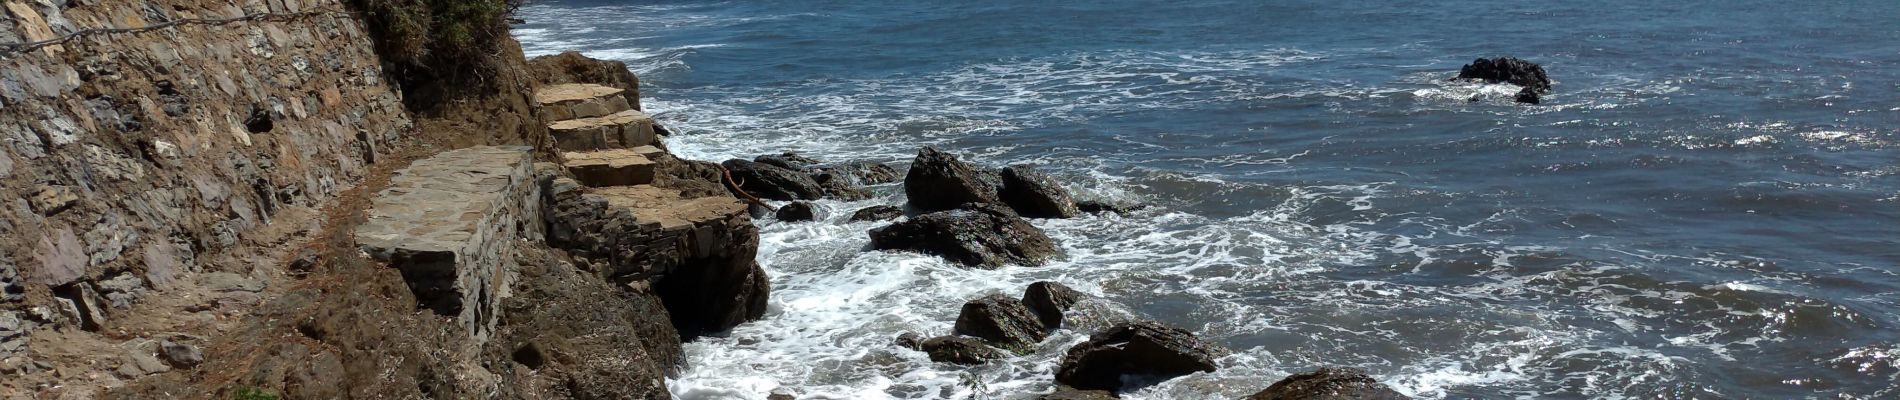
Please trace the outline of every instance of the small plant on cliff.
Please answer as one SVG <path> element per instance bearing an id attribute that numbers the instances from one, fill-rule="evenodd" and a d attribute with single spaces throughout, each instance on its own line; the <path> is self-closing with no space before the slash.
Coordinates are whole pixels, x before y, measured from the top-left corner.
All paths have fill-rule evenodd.
<path id="1" fill-rule="evenodd" d="M 238 389 L 233 396 L 233 400 L 277 400 L 280 398 L 276 395 L 257 388 L 247 387 Z"/>
<path id="2" fill-rule="evenodd" d="M 507 35 L 506 14 L 510 9 L 510 0 L 350 0 L 350 4 L 358 10 L 368 23 L 382 57 L 399 70 L 399 78 L 410 83 L 426 80 L 478 80 L 493 67 L 493 59 L 499 51 L 500 39 Z"/>

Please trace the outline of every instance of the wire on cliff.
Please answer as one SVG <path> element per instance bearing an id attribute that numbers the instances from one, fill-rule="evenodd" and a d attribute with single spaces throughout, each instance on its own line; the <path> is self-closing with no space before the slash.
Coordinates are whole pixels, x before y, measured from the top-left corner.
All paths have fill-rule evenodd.
<path id="1" fill-rule="evenodd" d="M 187 25 L 221 26 L 233 23 L 263 20 L 268 21 L 284 21 L 300 19 L 325 14 L 346 13 L 346 11 L 332 7 L 307 11 L 283 13 L 253 13 L 238 17 L 217 19 L 199 18 L 178 19 L 135 28 L 99 28 L 79 30 L 56 38 L 41 41 L 20 43 L 0 43 L 0 59 L 3 59 L 37 50 L 45 47 L 65 44 L 88 36 L 110 34 L 134 34 Z"/>

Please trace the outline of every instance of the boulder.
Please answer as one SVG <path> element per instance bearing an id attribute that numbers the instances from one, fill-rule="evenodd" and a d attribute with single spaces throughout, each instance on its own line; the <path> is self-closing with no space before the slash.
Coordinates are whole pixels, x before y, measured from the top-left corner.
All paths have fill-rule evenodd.
<path id="1" fill-rule="evenodd" d="M 1020 301 L 1003 295 L 990 295 L 969 301 L 964 304 L 953 328 L 955 334 L 979 338 L 994 346 L 1022 353 L 1028 352 L 1038 343 L 1048 336 L 1036 315 Z"/>
<path id="2" fill-rule="evenodd" d="M 755 157 L 754 161 L 763 164 L 767 164 L 794 171 L 804 171 L 809 167 L 820 163 L 820 161 L 799 155 L 793 152 L 786 152 L 778 155 L 764 155 Z"/>
<path id="3" fill-rule="evenodd" d="M 816 173 L 811 175 L 814 181 L 818 183 L 823 197 L 828 198 L 849 201 L 863 200 L 875 197 L 871 191 L 854 183 L 850 178 L 830 173 Z"/>
<path id="4" fill-rule="evenodd" d="M 1151 322 L 1136 322 L 1118 325 L 1092 335 L 1089 340 L 1071 348 L 1062 360 L 1056 375 L 1056 382 L 1079 389 L 1117 391 L 1122 389 L 1124 377 L 1134 377 L 1138 379 L 1169 379 L 1198 372 L 1211 372 L 1217 370 L 1215 360 L 1226 352 L 1217 346 L 1202 341 L 1187 331 Z"/>
<path id="5" fill-rule="evenodd" d="M 1528 87 L 1523 87 L 1515 96 L 1515 101 L 1519 103 L 1532 104 L 1539 104 L 1541 100 L 1540 95 L 1536 90 Z"/>
<path id="6" fill-rule="evenodd" d="M 1508 83 L 1534 90 L 1539 93 L 1548 93 L 1551 89 L 1551 83 L 1544 70 L 1540 65 L 1512 57 L 1500 57 L 1489 59 L 1480 58 L 1462 67 L 1457 79 L 1482 81 L 1488 83 Z"/>
<path id="7" fill-rule="evenodd" d="M 997 268 L 1009 263 L 1039 265 L 1055 254 L 1055 244 L 1043 231 L 1027 222 L 1008 209 L 988 204 L 970 204 L 966 208 L 925 214 L 870 231 L 871 247 L 878 250 L 909 250 L 935 255 L 969 266 Z"/>
<path id="8" fill-rule="evenodd" d="M 923 339 L 921 334 L 914 332 L 905 332 L 897 337 L 893 343 L 898 346 L 901 347 L 914 350 L 922 350 L 922 344 Z"/>
<path id="9" fill-rule="evenodd" d="M 1137 204 L 1097 200 L 1076 201 L 1077 210 L 1086 213 L 1095 214 L 1112 213 L 1125 215 L 1146 207 L 1145 205 Z"/>
<path id="10" fill-rule="evenodd" d="M 872 221 L 887 220 L 897 218 L 903 216 L 903 210 L 899 207 L 887 205 L 882 205 L 878 206 L 873 206 L 858 210 L 849 218 L 849 222 Z"/>
<path id="11" fill-rule="evenodd" d="M 855 162 L 821 165 L 812 167 L 812 172 L 814 176 L 827 174 L 836 175 L 843 178 L 849 178 L 855 183 L 868 185 L 888 183 L 897 181 L 899 175 L 894 168 L 882 163 L 863 161 Z"/>
<path id="12" fill-rule="evenodd" d="M 922 350 L 927 353 L 932 361 L 969 365 L 982 364 L 988 361 L 1008 357 L 1004 352 L 988 346 L 976 339 L 958 336 L 944 336 L 924 340 L 920 345 Z"/>
<path id="13" fill-rule="evenodd" d="M 722 163 L 723 167 L 730 172 L 733 180 L 748 193 L 761 198 L 776 200 L 814 200 L 822 197 L 823 191 L 819 184 L 804 173 L 768 164 L 736 159 Z"/>
<path id="14" fill-rule="evenodd" d="M 812 203 L 800 201 L 788 204 L 779 208 L 775 214 L 777 219 L 788 222 L 803 221 L 810 221 L 817 218 L 816 214 L 815 207 Z"/>
<path id="15" fill-rule="evenodd" d="M 953 209 L 967 203 L 978 203 L 991 204 L 998 203 L 995 186 L 981 176 L 981 172 L 958 160 L 956 156 L 926 146 L 917 154 L 905 179 L 904 188 L 912 207 L 925 211 L 939 211 Z"/>
<path id="16" fill-rule="evenodd" d="M 1054 392 L 1041 395 L 1035 398 L 1037 400 L 1111 400 L 1119 398 L 1113 393 L 1108 391 L 1098 390 L 1082 390 L 1069 387 L 1058 387 Z"/>
<path id="17" fill-rule="evenodd" d="M 1350 368 L 1333 368 L 1327 367 L 1304 373 L 1292 375 L 1273 384 L 1264 390 L 1248 397 L 1244 400 L 1409 400 L 1410 398 L 1377 381 L 1369 376 L 1362 370 Z"/>
<path id="18" fill-rule="evenodd" d="M 1030 166 L 1024 165 L 1005 167 L 998 176 L 1001 182 L 999 193 L 1000 199 L 1021 215 L 1030 218 L 1069 218 L 1077 216 L 1080 212 L 1066 189 L 1047 175 Z"/>
<path id="19" fill-rule="evenodd" d="M 1034 313 L 1045 330 L 1053 330 L 1061 327 L 1064 313 L 1083 297 L 1081 293 L 1059 283 L 1047 281 L 1034 282 L 1026 288 L 1021 301 L 1030 311 Z"/>

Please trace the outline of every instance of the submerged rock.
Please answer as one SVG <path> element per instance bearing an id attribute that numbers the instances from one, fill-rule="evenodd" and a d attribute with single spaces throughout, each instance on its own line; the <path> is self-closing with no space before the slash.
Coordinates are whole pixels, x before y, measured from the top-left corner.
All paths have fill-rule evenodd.
<path id="1" fill-rule="evenodd" d="M 973 338 L 958 336 L 944 336 L 924 340 L 921 344 L 921 349 L 928 354 L 932 361 L 967 365 L 982 364 L 988 361 L 1008 357 L 1004 352 L 986 345 L 982 342 Z"/>
<path id="2" fill-rule="evenodd" d="M 1225 354 L 1223 349 L 1199 339 L 1187 331 L 1151 322 L 1134 322 L 1115 326 L 1091 336 L 1089 340 L 1071 348 L 1062 360 L 1056 375 L 1056 382 L 1079 389 L 1116 391 L 1121 389 L 1124 376 L 1167 379 L 1197 372 L 1211 372 L 1217 369 L 1215 359 Z"/>
<path id="3" fill-rule="evenodd" d="M 904 187 L 912 207 L 925 211 L 940 211 L 954 209 L 966 203 L 999 204 L 995 185 L 982 177 L 982 173 L 959 160 L 955 155 L 945 153 L 931 147 L 924 147 L 918 152 L 905 178 Z"/>
<path id="4" fill-rule="evenodd" d="M 1489 83 L 1508 83 L 1534 90 L 1539 93 L 1548 93 L 1551 89 L 1551 83 L 1544 70 L 1540 65 L 1513 57 L 1501 57 L 1488 59 L 1480 58 L 1462 67 L 1456 79 L 1465 80 L 1477 80 Z"/>
<path id="5" fill-rule="evenodd" d="M 1535 90 L 1526 86 L 1520 90 L 1515 96 L 1515 101 L 1519 103 L 1532 104 L 1540 104 L 1540 94 Z"/>
<path id="6" fill-rule="evenodd" d="M 760 198 L 776 200 L 815 200 L 821 197 L 823 190 L 820 185 L 804 173 L 770 164 L 734 159 L 720 164 L 730 173 L 733 180 L 746 192 Z"/>
<path id="7" fill-rule="evenodd" d="M 1037 400 L 1111 400 L 1119 398 L 1114 393 L 1102 390 L 1082 390 L 1069 387 L 1058 387 L 1054 392 L 1041 395 L 1035 398 Z"/>
<path id="8" fill-rule="evenodd" d="M 953 329 L 956 334 L 980 338 L 994 346 L 1022 353 L 1027 352 L 1047 336 L 1035 313 L 1018 300 L 1002 295 L 991 295 L 969 301 L 963 305 Z"/>
<path id="9" fill-rule="evenodd" d="M 1090 200 L 1076 201 L 1077 209 L 1082 212 L 1093 214 L 1111 213 L 1120 214 L 1128 214 L 1140 209 L 1145 208 L 1145 205 L 1107 201 Z"/>
<path id="10" fill-rule="evenodd" d="M 870 231 L 871 247 L 878 250 L 909 250 L 935 255 L 969 266 L 997 268 L 1009 263 L 1039 265 L 1055 254 L 1055 243 L 1042 231 L 1006 208 L 987 204 L 968 204 L 966 208 L 925 214 Z"/>
<path id="11" fill-rule="evenodd" d="M 760 163 L 767 164 L 794 171 L 804 171 L 806 168 L 820 163 L 820 161 L 806 157 L 793 152 L 785 152 L 778 155 L 764 155 L 755 157 L 754 161 Z"/>
<path id="12" fill-rule="evenodd" d="M 804 221 L 810 221 L 817 218 L 817 212 L 815 207 L 811 202 L 793 202 L 781 207 L 777 210 L 775 215 L 778 220 L 789 222 Z"/>
<path id="13" fill-rule="evenodd" d="M 1410 398 L 1373 379 L 1362 370 L 1350 368 L 1332 368 L 1328 367 L 1286 377 L 1263 390 L 1248 397 L 1244 400 L 1409 400 Z"/>
<path id="14" fill-rule="evenodd" d="M 1080 293 L 1060 283 L 1045 281 L 1033 283 L 1026 288 L 1021 301 L 1025 306 L 1035 314 L 1045 331 L 1057 329 L 1061 326 L 1064 313 L 1083 297 Z"/>
<path id="15" fill-rule="evenodd" d="M 858 184 L 880 184 L 894 182 L 898 179 L 899 175 L 895 168 L 882 163 L 864 161 L 817 166 L 812 168 L 814 177 L 829 174 L 849 179 Z"/>
<path id="16" fill-rule="evenodd" d="M 999 175 L 1001 186 L 999 193 L 1000 199 L 1021 215 L 1032 218 L 1071 218 L 1080 214 L 1076 204 L 1070 196 L 1069 192 L 1053 179 L 1033 167 L 1025 165 L 1005 167 Z"/>
<path id="17" fill-rule="evenodd" d="M 857 211 L 849 218 L 849 222 L 873 221 L 894 219 L 903 216 L 903 211 L 900 207 L 885 205 L 868 207 Z"/>

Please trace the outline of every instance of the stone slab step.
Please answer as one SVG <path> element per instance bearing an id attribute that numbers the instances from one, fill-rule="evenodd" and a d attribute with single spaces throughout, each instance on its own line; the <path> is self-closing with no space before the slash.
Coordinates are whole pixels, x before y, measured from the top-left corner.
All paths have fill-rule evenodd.
<path id="1" fill-rule="evenodd" d="M 374 196 L 366 221 L 354 230 L 358 247 L 372 257 L 398 268 L 422 307 L 456 319 L 478 343 L 486 340 L 494 330 L 500 299 L 505 296 L 514 256 L 513 244 L 517 237 L 541 237 L 540 188 L 534 181 L 531 148 L 514 146 L 482 146 L 448 151 L 416 161 L 393 176 L 388 187 Z"/>
<path id="2" fill-rule="evenodd" d="M 651 184 L 656 176 L 657 164 L 645 156 L 631 149 L 612 149 L 595 151 L 563 153 L 566 168 L 581 184 L 591 187 L 607 187 Z"/>
<path id="3" fill-rule="evenodd" d="M 626 98 L 621 95 L 625 90 L 600 85 L 586 84 L 561 84 L 543 87 L 535 93 L 534 99 L 541 108 L 546 119 L 552 121 L 559 121 L 580 118 L 600 117 L 632 109 Z"/>
<path id="4" fill-rule="evenodd" d="M 638 221 L 656 226 L 662 231 L 678 231 L 715 221 L 728 220 L 745 213 L 746 205 L 734 197 L 725 196 L 682 199 L 680 191 L 647 185 L 635 186 L 607 187 L 590 189 L 589 193 L 604 197 L 610 206 L 622 208 L 632 213 Z"/>
<path id="5" fill-rule="evenodd" d="M 571 119 L 558 121 L 549 124 L 550 132 L 554 139 L 557 148 L 563 151 L 581 151 L 649 146 L 658 143 L 658 137 L 654 128 L 654 120 L 643 112 L 636 110 L 626 110 L 603 116 Z"/>

